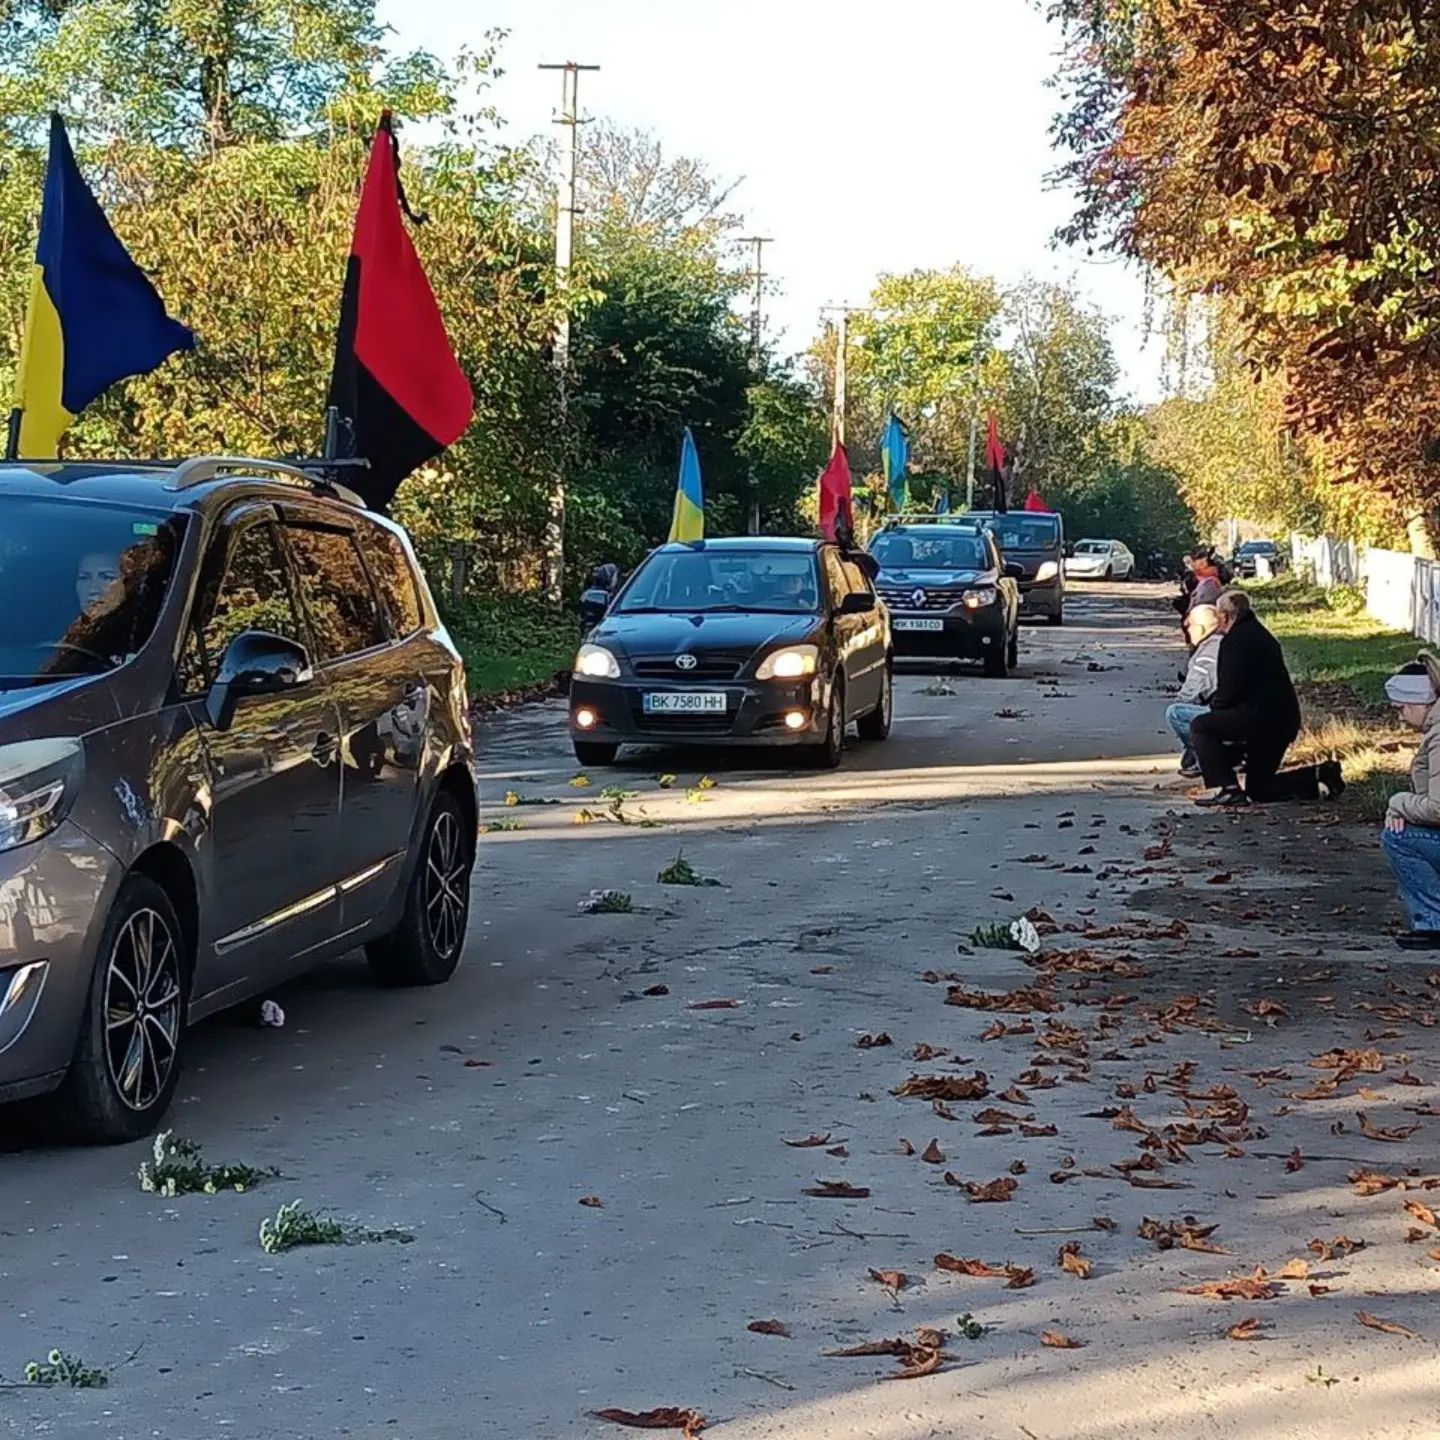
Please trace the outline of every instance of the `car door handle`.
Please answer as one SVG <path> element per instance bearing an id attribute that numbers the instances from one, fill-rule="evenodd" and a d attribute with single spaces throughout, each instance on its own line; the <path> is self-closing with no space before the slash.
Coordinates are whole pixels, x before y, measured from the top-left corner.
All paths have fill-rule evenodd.
<path id="1" fill-rule="evenodd" d="M 322 731 L 317 734 L 311 752 L 312 758 L 322 766 L 328 766 L 335 757 L 338 745 L 337 737 Z"/>

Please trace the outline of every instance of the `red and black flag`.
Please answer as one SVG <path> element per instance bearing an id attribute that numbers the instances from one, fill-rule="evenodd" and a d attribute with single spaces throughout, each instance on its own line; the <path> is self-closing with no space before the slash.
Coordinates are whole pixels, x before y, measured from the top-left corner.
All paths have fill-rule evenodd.
<path id="1" fill-rule="evenodd" d="M 433 293 L 402 218 L 410 213 L 400 185 L 398 151 L 389 111 L 385 111 L 374 139 L 360 199 L 343 293 L 335 359 L 328 404 L 339 413 L 339 458 L 364 457 L 369 466 L 346 478 L 374 509 L 385 510 L 403 478 L 461 437 L 473 414 L 473 392 L 454 354 Z"/>
<path id="2" fill-rule="evenodd" d="M 1002 513 L 1008 510 L 1004 469 L 1005 463 L 1005 452 L 999 438 L 996 416 L 992 410 L 989 416 L 985 459 L 986 467 L 993 494 L 993 510 Z"/>

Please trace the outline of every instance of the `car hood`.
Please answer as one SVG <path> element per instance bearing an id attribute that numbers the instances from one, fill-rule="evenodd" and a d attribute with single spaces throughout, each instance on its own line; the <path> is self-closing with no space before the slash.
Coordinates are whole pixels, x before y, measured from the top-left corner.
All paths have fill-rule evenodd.
<path id="1" fill-rule="evenodd" d="M 876 582 L 881 587 L 900 587 L 941 588 L 972 584 L 988 576 L 989 572 L 972 570 L 932 569 L 911 567 L 902 569 L 882 569 Z"/>
<path id="2" fill-rule="evenodd" d="M 612 613 L 591 633 L 590 640 L 627 657 L 672 655 L 687 652 L 719 651 L 749 654 L 772 644 L 795 643 L 810 639 L 822 626 L 819 616 L 812 614 L 790 615 L 757 612 L 701 613 L 670 612 L 630 614 Z"/>
<path id="3" fill-rule="evenodd" d="M 113 722 L 118 716 L 114 694 L 106 677 L 84 676 L 64 678 L 51 683 L 10 689 L 0 687 L 0 744 L 47 736 L 82 735 L 97 726 Z"/>

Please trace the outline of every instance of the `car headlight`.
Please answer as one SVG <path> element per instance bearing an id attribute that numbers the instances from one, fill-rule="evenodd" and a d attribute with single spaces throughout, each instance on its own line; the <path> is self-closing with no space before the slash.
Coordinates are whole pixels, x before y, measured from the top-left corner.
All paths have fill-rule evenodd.
<path id="1" fill-rule="evenodd" d="M 620 667 L 614 654 L 605 647 L 588 643 L 581 646 L 574 663 L 574 672 L 586 677 L 614 679 L 620 676 Z"/>
<path id="2" fill-rule="evenodd" d="M 30 740 L 0 747 L 0 851 L 8 851 L 41 838 L 57 828 L 73 804 L 83 773 L 83 747 L 77 739 L 53 739 Z"/>
<path id="3" fill-rule="evenodd" d="M 816 670 L 818 658 L 818 647 L 809 643 L 784 648 L 774 651 L 765 657 L 757 671 L 757 679 L 795 679 L 813 675 Z"/>
<path id="4" fill-rule="evenodd" d="M 1059 566 L 1057 562 L 1052 560 L 1048 560 L 1041 563 L 1037 570 L 1036 581 L 1041 582 L 1054 577 L 1059 573 Z"/>
<path id="5" fill-rule="evenodd" d="M 963 602 L 966 608 L 976 609 L 986 607 L 996 602 L 998 592 L 995 587 L 991 586 L 972 588 L 964 593 Z"/>

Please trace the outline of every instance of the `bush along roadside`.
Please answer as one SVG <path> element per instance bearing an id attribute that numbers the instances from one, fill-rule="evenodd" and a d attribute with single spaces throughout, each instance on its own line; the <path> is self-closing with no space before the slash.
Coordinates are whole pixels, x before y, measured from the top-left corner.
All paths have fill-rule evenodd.
<path id="1" fill-rule="evenodd" d="M 476 709 L 482 713 L 564 692 L 579 638 L 578 619 L 568 611 L 557 611 L 538 597 L 507 597 L 441 602 L 442 617 L 464 659 L 471 698 Z"/>

